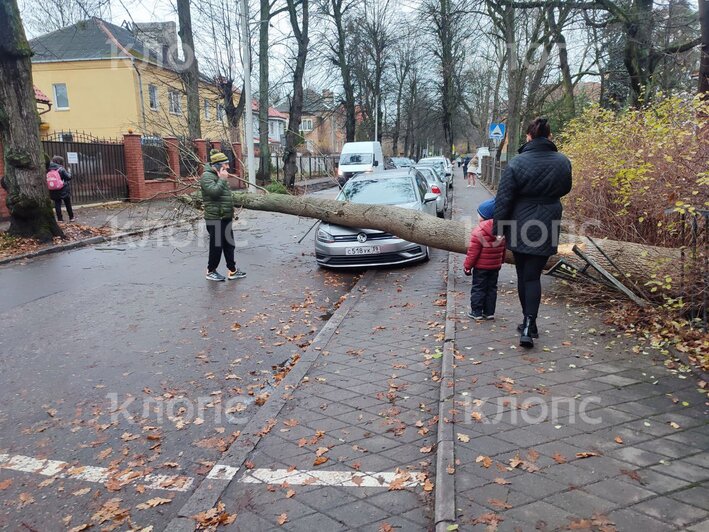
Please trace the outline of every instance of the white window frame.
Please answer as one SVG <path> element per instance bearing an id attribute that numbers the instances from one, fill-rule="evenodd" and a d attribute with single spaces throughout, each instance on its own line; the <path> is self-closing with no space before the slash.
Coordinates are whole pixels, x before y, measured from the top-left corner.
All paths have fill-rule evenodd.
<path id="1" fill-rule="evenodd" d="M 55 110 L 62 111 L 70 109 L 69 102 L 68 93 L 68 89 L 66 83 L 57 83 L 52 85 L 55 105 Z M 59 99 L 57 95 L 57 87 L 62 86 L 64 87 L 64 95 L 66 99 L 66 103 L 67 105 L 63 107 L 59 105 Z"/>
<path id="2" fill-rule="evenodd" d="M 179 91 L 175 90 L 168 90 L 169 112 L 174 115 L 182 115 L 182 95 Z"/>
<path id="3" fill-rule="evenodd" d="M 205 99 L 204 102 L 204 119 L 206 120 L 210 120 L 210 108 L 211 106 L 209 100 Z"/>
<path id="4" fill-rule="evenodd" d="M 223 120 L 225 115 L 225 111 L 224 107 L 221 103 L 217 103 L 217 120 L 221 121 Z"/>
<path id="5" fill-rule="evenodd" d="M 314 131 L 313 130 L 313 120 L 310 118 L 305 118 L 301 119 L 301 131 L 306 132 Z M 306 127 L 307 124 L 310 127 Z"/>
<path id="6" fill-rule="evenodd" d="M 157 86 L 153 84 L 148 84 L 149 102 L 149 108 L 154 111 L 157 111 L 159 107 L 159 99 L 158 90 Z"/>

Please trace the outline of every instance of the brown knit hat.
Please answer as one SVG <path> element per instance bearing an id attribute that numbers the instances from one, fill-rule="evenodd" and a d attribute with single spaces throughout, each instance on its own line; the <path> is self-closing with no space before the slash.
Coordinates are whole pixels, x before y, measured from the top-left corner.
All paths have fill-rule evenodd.
<path id="1" fill-rule="evenodd" d="M 210 150 L 209 158 L 210 164 L 228 163 L 229 161 L 228 157 L 223 153 L 215 149 Z"/>

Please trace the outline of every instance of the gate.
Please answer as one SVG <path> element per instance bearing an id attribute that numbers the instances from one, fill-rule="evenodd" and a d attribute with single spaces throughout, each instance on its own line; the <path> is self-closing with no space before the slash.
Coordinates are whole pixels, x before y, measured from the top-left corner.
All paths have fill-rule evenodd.
<path id="1" fill-rule="evenodd" d="M 42 140 L 42 145 L 44 152 L 49 158 L 58 155 L 64 158 L 66 168 L 72 173 L 71 188 L 72 201 L 76 204 L 86 204 L 128 199 L 128 185 L 125 173 L 124 146 L 120 140 L 108 139 L 99 139 L 82 133 L 66 132 L 59 132 Z"/>
<path id="2" fill-rule="evenodd" d="M 172 175 L 169 164 L 167 148 L 163 139 L 158 137 L 143 137 L 141 141 L 144 169 L 145 180 L 153 180 L 170 178 Z"/>

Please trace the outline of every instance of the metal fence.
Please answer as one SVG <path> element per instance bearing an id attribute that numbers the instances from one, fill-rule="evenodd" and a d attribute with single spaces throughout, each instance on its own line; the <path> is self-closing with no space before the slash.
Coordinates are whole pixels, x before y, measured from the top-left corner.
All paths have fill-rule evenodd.
<path id="1" fill-rule="evenodd" d="M 297 177 L 298 180 L 302 180 L 314 178 L 331 176 L 335 174 L 337 164 L 340 156 L 334 155 L 312 156 L 296 155 Z M 271 154 L 271 174 L 274 180 L 282 180 L 284 177 L 284 162 L 281 155 Z M 257 162 L 261 162 L 257 157 Z"/>
<path id="2" fill-rule="evenodd" d="M 165 179 L 171 177 L 172 175 L 169 165 L 167 146 L 162 138 L 154 137 L 143 137 L 141 140 L 145 180 Z"/>
<path id="3" fill-rule="evenodd" d="M 181 138 L 178 145 L 179 153 L 180 177 L 195 177 L 199 172 L 199 164 L 200 166 L 199 156 L 193 144 L 190 140 Z"/>
<path id="4" fill-rule="evenodd" d="M 69 132 L 58 132 L 42 139 L 43 150 L 49 158 L 57 155 L 64 158 L 65 165 L 72 175 L 71 187 L 72 201 L 76 204 L 85 204 L 128 199 L 128 187 L 125 171 L 124 147 L 122 141 L 113 139 L 100 139 L 83 133 Z"/>
<path id="5" fill-rule="evenodd" d="M 491 189 L 496 190 L 503 172 L 506 166 L 506 163 L 495 159 L 494 157 L 483 157 L 481 165 L 481 180 Z"/>

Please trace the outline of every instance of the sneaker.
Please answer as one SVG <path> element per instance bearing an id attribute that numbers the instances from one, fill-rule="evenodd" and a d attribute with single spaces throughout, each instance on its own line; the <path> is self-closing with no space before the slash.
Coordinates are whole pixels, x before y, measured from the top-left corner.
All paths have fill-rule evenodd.
<path id="1" fill-rule="evenodd" d="M 471 311 L 469 311 L 466 316 L 476 321 L 482 321 L 484 318 L 482 314 L 476 314 Z"/>
<path id="2" fill-rule="evenodd" d="M 207 280 L 219 282 L 224 281 L 227 279 L 222 275 L 220 274 L 216 271 L 212 271 L 214 272 L 209 272 L 206 276 Z"/>
<path id="3" fill-rule="evenodd" d="M 240 279 L 246 277 L 246 273 L 242 271 L 237 268 L 235 271 L 228 270 L 227 277 L 225 277 L 229 280 L 235 280 Z"/>
<path id="4" fill-rule="evenodd" d="M 495 316 L 493 315 L 487 315 L 483 314 L 483 318 L 486 320 L 494 320 L 495 318 Z"/>

